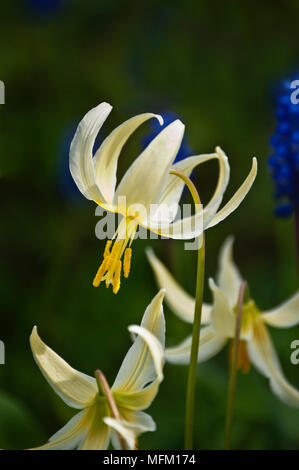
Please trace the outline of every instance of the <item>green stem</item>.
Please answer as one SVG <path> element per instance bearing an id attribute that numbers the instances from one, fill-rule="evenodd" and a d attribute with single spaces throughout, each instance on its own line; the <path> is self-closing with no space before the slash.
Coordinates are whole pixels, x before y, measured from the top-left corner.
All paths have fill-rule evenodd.
<path id="1" fill-rule="evenodd" d="M 192 450 L 194 443 L 194 425 L 195 403 L 196 378 L 198 353 L 200 340 L 200 333 L 202 310 L 204 283 L 205 248 L 204 232 L 198 240 L 197 276 L 196 283 L 196 290 L 195 305 L 193 327 L 191 351 L 187 383 L 186 405 L 185 424 L 185 449 Z M 192 196 L 197 210 L 202 207 L 199 195 L 192 181 L 185 175 L 179 171 L 171 170 L 170 173 L 179 177 L 184 181 Z"/>
<path id="2" fill-rule="evenodd" d="M 240 339 L 241 325 L 243 304 L 244 294 L 246 286 L 246 281 L 242 281 L 240 286 L 238 298 L 236 319 L 235 334 L 233 345 L 232 358 L 230 372 L 230 376 L 228 393 L 227 408 L 226 420 L 225 443 L 225 449 L 229 451 L 232 447 L 232 427 L 234 410 L 235 392 L 236 386 L 237 366 L 239 343 Z"/>
<path id="3" fill-rule="evenodd" d="M 200 340 L 200 332 L 202 311 L 204 280 L 205 249 L 204 234 L 202 237 L 202 244 L 198 251 L 197 269 L 196 292 L 195 306 L 193 327 L 191 351 L 187 385 L 186 409 L 185 426 L 185 449 L 192 450 L 194 442 L 194 423 L 195 401 L 196 378 L 198 353 Z"/>

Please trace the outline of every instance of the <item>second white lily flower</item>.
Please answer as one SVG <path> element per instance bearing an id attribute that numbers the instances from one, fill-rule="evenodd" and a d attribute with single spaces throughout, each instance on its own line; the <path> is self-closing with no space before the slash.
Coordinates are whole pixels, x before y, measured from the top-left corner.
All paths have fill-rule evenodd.
<path id="1" fill-rule="evenodd" d="M 162 304 L 165 290 L 161 290 L 146 309 L 140 326 L 134 325 L 128 328 L 135 339 L 124 359 L 110 392 L 106 396 L 98 385 L 95 378 L 82 373 L 74 369 L 40 339 L 35 326 L 31 335 L 30 340 L 33 356 L 43 375 L 54 390 L 67 405 L 73 408 L 81 410 L 60 430 L 50 438 L 48 443 L 38 448 L 38 450 L 56 449 L 65 450 L 71 449 L 94 450 L 107 449 L 110 441 L 115 449 L 134 449 L 137 437 L 143 432 L 156 430 L 156 425 L 150 416 L 142 411 L 149 407 L 158 392 L 159 386 L 163 378 L 165 331 L 165 323 Z M 117 419 L 113 414 L 113 410 L 109 400 L 109 394 L 117 411 Z M 120 445 L 123 439 L 125 446 Z"/>
<path id="2" fill-rule="evenodd" d="M 239 346 L 238 365 L 244 372 L 248 372 L 251 362 L 265 376 L 269 379 L 272 390 L 282 400 L 292 406 L 299 407 L 299 391 L 286 380 L 270 337 L 267 326 L 284 328 L 293 326 L 299 323 L 299 291 L 296 294 L 281 305 L 267 312 L 261 312 L 252 299 L 247 299 L 243 306 L 242 314 L 241 339 Z M 212 305 L 203 304 L 202 323 L 207 325 L 201 330 L 198 362 L 203 362 L 216 355 L 235 334 L 236 306 L 242 278 L 232 258 L 232 250 L 233 238 L 228 238 L 222 247 L 219 259 L 219 270 L 216 283 L 210 278 L 210 287 L 213 293 L 214 300 Z M 150 263 L 153 269 L 159 286 L 167 289 L 165 299 L 173 311 L 186 322 L 193 323 L 195 300 L 182 289 L 159 259 L 155 256 L 151 249 L 147 251 Z M 192 338 L 188 338 L 176 347 L 166 349 L 166 359 L 175 364 L 189 364 Z"/>

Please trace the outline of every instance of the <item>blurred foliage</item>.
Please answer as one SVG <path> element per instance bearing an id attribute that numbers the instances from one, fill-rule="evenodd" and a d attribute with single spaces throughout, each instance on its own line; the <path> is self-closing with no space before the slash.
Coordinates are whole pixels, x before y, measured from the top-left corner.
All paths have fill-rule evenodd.
<path id="1" fill-rule="evenodd" d="M 12 1 L 1 4 L 0 33 L 1 80 L 6 84 L 6 104 L 0 107 L 1 135 L 1 212 L 2 216 L 0 285 L 2 306 L 0 337 L 6 344 L 6 364 L 0 368 L 0 446 L 8 448 L 30 447 L 41 444 L 74 414 L 51 390 L 32 359 L 28 341 L 33 325 L 37 324 L 42 339 L 76 368 L 91 375 L 100 366 L 111 383 L 130 343 L 126 325 L 138 322 L 157 289 L 144 254 L 145 241 L 137 241 L 133 246 L 133 268 L 129 279 L 124 281 L 117 298 L 104 288 L 94 289 L 91 284 L 102 255 L 104 244 L 95 238 L 95 206 L 79 197 L 69 198 L 69 185 L 63 183 L 61 168 L 67 168 L 67 145 L 62 144 L 63 136 L 89 109 L 104 100 L 113 103 L 114 109 L 103 129 L 104 136 L 121 122 L 136 113 L 169 109 L 185 121 L 190 146 L 199 153 L 210 152 L 220 144 L 230 157 L 231 179 L 228 198 L 247 175 L 253 154 L 259 159 L 259 174 L 253 189 L 240 208 L 223 223 L 207 232 L 207 277 L 215 275 L 219 247 L 226 236 L 232 233 L 236 236 L 235 258 L 260 308 L 271 308 L 292 294 L 297 286 L 292 221 L 275 220 L 273 216 L 272 184 L 267 171 L 268 139 L 274 125 L 271 86 L 298 65 L 299 44 L 297 36 L 299 5 L 295 0 L 282 2 L 259 1 L 212 3 L 206 0 L 132 2 L 99 0 L 61 2 L 57 10 L 39 15 L 27 1 Z M 271 394 L 267 381 L 253 370 L 246 376 L 238 375 L 234 440 L 234 447 L 248 449 L 299 449 L 298 412 L 281 403 Z M 222 448 L 228 375 L 227 352 L 198 367 L 197 448 Z M 182 447 L 187 368 L 166 365 L 165 380 L 150 411 L 159 426 L 157 432 L 145 434 L 140 441 L 141 448 L 173 449 Z M 150 243 L 158 254 L 172 269 L 176 277 L 190 293 L 194 292 L 196 253 L 183 251 L 183 243 L 157 240 Z M 298 329 L 272 331 L 286 376 L 298 388 L 298 367 L 289 364 L 290 342 L 298 336 Z M 203 201 L 212 193 L 217 178 L 216 165 L 209 163 L 194 175 Z M 128 142 L 120 159 L 119 176 L 139 153 L 141 136 L 148 130 L 145 124 Z M 191 331 L 166 308 L 168 345 L 180 341 Z M 206 287 L 206 301 L 211 298 Z"/>

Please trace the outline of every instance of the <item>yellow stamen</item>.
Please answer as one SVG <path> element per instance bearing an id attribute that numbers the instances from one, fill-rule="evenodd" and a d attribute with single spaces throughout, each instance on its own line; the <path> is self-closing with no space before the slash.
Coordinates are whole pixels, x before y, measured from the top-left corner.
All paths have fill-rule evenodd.
<path id="1" fill-rule="evenodd" d="M 115 241 L 112 249 L 110 254 L 108 258 L 107 266 L 106 268 L 108 272 L 112 266 L 114 262 L 117 258 L 118 256 L 118 252 L 121 247 L 121 244 L 123 244 L 119 241 Z"/>
<path id="2" fill-rule="evenodd" d="M 124 256 L 124 261 L 123 265 L 124 275 L 126 278 L 129 276 L 131 264 L 132 249 L 130 248 L 126 248 Z"/>
<path id="3" fill-rule="evenodd" d="M 99 268 L 93 281 L 93 285 L 94 287 L 98 287 L 106 270 L 107 260 L 108 259 L 104 259 Z"/>
<path id="4" fill-rule="evenodd" d="M 118 260 L 117 263 L 113 279 L 113 293 L 116 295 L 120 287 L 120 280 L 122 263 L 121 260 Z"/>
<path id="5" fill-rule="evenodd" d="M 104 256 L 103 254 L 104 258 L 107 258 L 110 254 L 110 249 L 112 242 L 112 240 L 108 240 L 105 247 Z"/>

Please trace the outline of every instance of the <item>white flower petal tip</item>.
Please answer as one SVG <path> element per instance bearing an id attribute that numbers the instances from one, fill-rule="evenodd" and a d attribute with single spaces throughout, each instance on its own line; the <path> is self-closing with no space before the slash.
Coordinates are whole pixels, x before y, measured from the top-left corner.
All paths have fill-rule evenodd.
<path id="1" fill-rule="evenodd" d="M 242 281 L 242 277 L 233 259 L 233 249 L 234 237 L 230 235 L 225 241 L 220 249 L 219 264 L 217 278 L 217 282 L 220 288 L 227 296 L 231 306 L 234 307 L 237 303 L 239 292 L 240 286 Z"/>
<path id="2" fill-rule="evenodd" d="M 103 201 L 103 197 L 100 190 L 97 185 L 95 175 L 92 152 L 95 139 L 100 129 L 110 113 L 112 109 L 111 105 L 104 102 L 89 111 L 82 119 L 78 126 L 70 146 L 69 165 L 71 174 L 78 188 L 87 199 Z"/>
<path id="3" fill-rule="evenodd" d="M 135 448 L 137 436 L 135 435 L 134 430 L 129 428 L 127 424 L 127 423 L 122 420 L 118 420 L 114 418 L 108 417 L 104 417 L 106 418 L 103 418 L 104 423 L 109 427 L 113 429 L 124 439 L 126 444 L 127 450 L 134 450 Z"/>
<path id="4" fill-rule="evenodd" d="M 137 325 L 132 325 L 128 327 L 129 332 L 136 334 L 142 338 L 148 347 L 152 357 L 157 376 L 158 381 L 161 382 L 163 381 L 163 375 L 164 355 L 164 351 L 163 347 L 160 342 L 155 335 L 154 335 L 149 331 L 147 329 Z"/>
<path id="5" fill-rule="evenodd" d="M 295 326 L 299 323 L 299 291 L 296 294 L 286 301 L 277 307 L 272 310 L 262 313 L 262 317 L 265 323 L 273 327 L 285 328 Z"/>
<path id="6" fill-rule="evenodd" d="M 248 342 L 248 352 L 251 360 L 258 370 L 270 380 L 270 385 L 273 392 L 283 401 L 292 407 L 299 408 L 299 390 L 297 389 L 287 381 L 284 375 L 271 339 L 266 327 L 261 320 L 254 323 L 254 332 L 252 341 Z"/>
<path id="7" fill-rule="evenodd" d="M 223 291 L 217 286 L 212 278 L 209 278 L 209 286 L 213 294 L 214 300 L 212 308 L 211 317 L 212 324 L 215 331 L 220 335 L 225 337 L 230 338 L 234 337 L 235 333 L 235 316 L 230 305 L 227 297 Z"/>
<path id="8" fill-rule="evenodd" d="M 123 419 L 117 419 L 109 417 L 104 417 L 103 419 L 104 423 L 115 431 L 125 440 L 128 450 L 132 450 L 136 449 L 136 441 L 139 435 L 143 433 L 148 431 L 152 432 L 156 430 L 156 425 L 150 416 L 145 413 L 136 412 L 132 421 L 127 421 Z M 118 445 L 114 447 L 117 449 L 121 449 L 121 446 Z"/>
<path id="9" fill-rule="evenodd" d="M 239 188 L 232 197 L 216 214 L 208 224 L 208 229 L 216 225 L 222 221 L 226 218 L 233 212 L 237 209 L 248 193 L 252 186 L 255 180 L 257 173 L 257 159 L 254 157 L 252 160 L 252 165 L 249 173 Z"/>
<path id="10" fill-rule="evenodd" d="M 95 379 L 74 369 L 65 361 L 42 341 L 37 332 L 37 327 L 35 326 L 32 331 L 30 338 L 30 343 L 33 356 L 43 375 L 49 384 L 65 403 L 74 408 L 81 409 L 89 405 L 93 400 L 98 391 Z"/>
<path id="11" fill-rule="evenodd" d="M 194 315 L 195 302 L 194 298 L 190 295 L 181 287 L 168 270 L 158 258 L 150 247 L 146 247 L 146 255 L 153 270 L 158 286 L 166 288 L 165 300 L 172 311 L 180 318 L 188 323 L 193 323 Z M 202 324 L 207 323 L 210 319 L 211 306 L 204 303 L 202 307 Z"/>
<path id="12" fill-rule="evenodd" d="M 222 149 L 220 146 L 216 146 L 215 151 L 220 157 L 228 161 L 228 158 L 226 154 Z"/>

